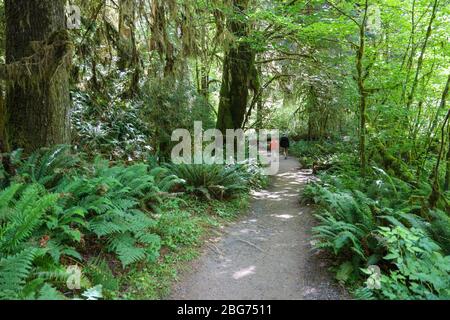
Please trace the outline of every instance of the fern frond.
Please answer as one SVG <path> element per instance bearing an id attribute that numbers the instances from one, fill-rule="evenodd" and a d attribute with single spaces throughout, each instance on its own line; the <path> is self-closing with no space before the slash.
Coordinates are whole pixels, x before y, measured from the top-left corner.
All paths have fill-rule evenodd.
<path id="1" fill-rule="evenodd" d="M 45 148 L 35 152 L 18 168 L 18 174 L 30 178 L 31 182 L 40 184 L 49 189 L 51 189 L 58 185 L 58 184 L 63 177 L 64 172 L 73 168 L 79 161 L 78 157 L 70 153 L 70 146 L 58 146 L 48 149 Z"/>
<path id="2" fill-rule="evenodd" d="M 54 300 L 65 300 L 65 297 L 56 289 L 52 286 L 47 283 L 42 286 L 42 287 L 40 291 L 39 290 L 38 300 L 43 300 L 47 301 Z"/>
<path id="3" fill-rule="evenodd" d="M 137 247 L 134 239 L 130 234 L 126 234 L 113 238 L 109 244 L 110 250 L 116 253 L 123 266 L 124 267 L 135 263 L 143 260 L 147 257 L 146 250 L 143 248 Z"/>
<path id="4" fill-rule="evenodd" d="M 41 196 L 41 188 L 37 185 L 32 185 L 24 191 L 13 212 L 8 218 L 8 222 L 4 227 L 0 229 L 0 233 L 2 237 L 0 240 L 0 251 L 7 252 L 13 252 L 21 243 L 29 238 L 34 230 L 43 224 L 44 220 L 42 218 L 46 211 L 50 208 L 55 205 L 58 199 L 58 195 L 53 194 L 49 194 Z"/>
<path id="5" fill-rule="evenodd" d="M 26 283 L 27 278 L 29 277 L 32 269 L 32 265 L 37 253 L 37 249 L 33 248 L 29 248 L 23 250 L 17 254 L 0 259 L 0 299 L 15 299 L 19 297 L 19 293 Z"/>
<path id="6" fill-rule="evenodd" d="M 1 210 L 8 207 L 13 199 L 17 192 L 22 186 L 21 184 L 14 184 L 0 192 L 0 210 Z"/>

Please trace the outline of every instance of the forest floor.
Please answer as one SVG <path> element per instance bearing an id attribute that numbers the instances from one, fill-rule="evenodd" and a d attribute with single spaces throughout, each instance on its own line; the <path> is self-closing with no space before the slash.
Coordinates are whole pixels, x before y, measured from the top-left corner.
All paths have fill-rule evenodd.
<path id="1" fill-rule="evenodd" d="M 271 300 L 330 300 L 349 299 L 348 294 L 337 284 L 329 271 L 330 261 L 319 252 L 312 250 L 311 229 L 315 223 L 312 208 L 299 204 L 299 191 L 313 177 L 310 171 L 299 170 L 299 162 L 293 159 L 281 160 L 280 173 L 274 177 L 266 190 L 254 191 L 252 195 L 249 214 L 239 221 L 222 229 L 216 238 L 210 239 L 205 251 L 198 260 L 193 263 L 192 270 L 185 273 L 174 287 L 170 299 L 185 300 Z"/>

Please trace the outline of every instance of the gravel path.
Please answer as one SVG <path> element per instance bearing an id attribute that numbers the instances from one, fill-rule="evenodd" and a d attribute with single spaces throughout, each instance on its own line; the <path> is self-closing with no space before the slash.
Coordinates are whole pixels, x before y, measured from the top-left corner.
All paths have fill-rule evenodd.
<path id="1" fill-rule="evenodd" d="M 299 164 L 295 159 L 282 160 L 280 173 L 273 179 L 268 190 L 253 192 L 250 213 L 243 220 L 224 228 L 223 233 L 220 237 L 211 241 L 202 257 L 194 263 L 192 272 L 184 275 L 181 281 L 175 285 L 171 299 L 182 300 L 261 300 L 267 299 L 284 300 L 329 300 L 346 299 L 347 295 L 335 282 L 332 275 L 328 271 L 328 262 L 311 248 L 310 232 L 315 223 L 310 208 L 299 205 L 299 191 L 312 177 L 311 172 L 298 170 Z"/>

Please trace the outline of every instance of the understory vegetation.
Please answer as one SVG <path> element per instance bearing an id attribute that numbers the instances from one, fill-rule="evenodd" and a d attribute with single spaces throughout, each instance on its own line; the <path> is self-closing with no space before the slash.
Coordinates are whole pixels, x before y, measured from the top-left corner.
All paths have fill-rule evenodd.
<path id="1" fill-rule="evenodd" d="M 440 203 L 434 208 L 430 207 L 428 199 L 432 191 L 430 180 L 425 176 L 415 182 L 403 180 L 397 176 L 406 176 L 394 172 L 373 162 L 369 175 L 362 179 L 357 164 L 357 153 L 347 144 L 327 142 L 318 147 L 316 143 L 301 143 L 293 149 L 299 150 L 318 172 L 319 181 L 309 184 L 302 193 L 302 202 L 316 204 L 318 209 L 316 216 L 319 224 L 313 229 L 315 248 L 329 252 L 338 258 L 334 270 L 338 281 L 349 286 L 357 299 L 450 299 L 450 219 L 448 215 L 449 209 L 450 193 L 444 193 Z M 408 166 L 404 163 L 404 170 L 413 170 Z"/>
<path id="2" fill-rule="evenodd" d="M 312 170 L 319 180 L 308 185 L 302 193 L 302 201 L 316 205 L 317 226 L 314 230 L 315 247 L 334 257 L 336 280 L 347 286 L 355 297 L 363 299 L 450 299 L 450 109 L 448 103 L 450 88 L 450 0 L 46 0 L 0 0 L 0 299 L 124 299 L 164 297 L 186 261 L 194 258 L 206 235 L 220 224 L 234 218 L 244 206 L 251 190 L 265 186 L 269 181 L 263 174 L 261 164 L 250 161 L 229 164 L 175 164 L 171 153 L 180 141 L 172 141 L 174 130 L 181 129 L 195 137 L 195 122 L 201 121 L 203 130 L 216 129 L 217 136 L 226 136 L 227 130 L 277 130 L 291 139 L 290 155 L 299 159 L 303 168 Z M 218 149 L 203 158 L 219 156 Z M 223 140 L 238 145 L 234 137 Z M 208 141 L 196 145 L 200 150 Z"/>
<path id="3" fill-rule="evenodd" d="M 109 161 L 100 158 L 90 161 L 86 155 L 73 153 L 70 147 L 61 146 L 49 149 L 43 149 L 24 159 L 16 152 L 9 157 L 15 174 L 8 174 L 2 167 L 2 190 L 0 194 L 0 298 L 5 299 L 43 299 L 84 298 L 86 294 L 91 298 L 112 297 L 159 298 L 166 294 L 171 282 L 159 289 L 162 280 L 173 281 L 176 277 L 176 267 L 169 259 L 192 259 L 208 229 L 237 215 L 245 206 L 245 200 L 250 186 L 249 175 L 237 175 L 238 171 L 254 170 L 243 164 L 228 168 L 197 165 L 193 171 L 181 165 L 160 166 L 155 167 L 146 162 L 126 166 L 119 163 L 111 165 Z M 173 272 L 171 276 L 159 277 L 142 292 L 142 283 L 122 280 L 129 278 L 134 279 L 140 273 L 157 271 Z M 81 266 L 83 271 L 81 287 L 71 291 L 65 287 L 71 275 L 67 271 L 70 266 Z M 191 257 L 187 257 L 184 251 L 191 252 Z"/>

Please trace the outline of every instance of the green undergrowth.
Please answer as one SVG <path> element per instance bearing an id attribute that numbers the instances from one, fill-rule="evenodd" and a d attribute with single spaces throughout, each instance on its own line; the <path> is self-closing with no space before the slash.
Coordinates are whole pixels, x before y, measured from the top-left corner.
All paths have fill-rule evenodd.
<path id="1" fill-rule="evenodd" d="M 413 182 L 405 181 L 406 172 L 414 172 L 414 168 L 398 159 L 401 165 L 387 166 L 371 161 L 370 170 L 365 178 L 361 177 L 356 154 L 349 151 L 349 147 L 341 148 L 338 143 L 335 147 L 325 147 L 328 151 L 315 159 L 316 171 L 319 180 L 308 185 L 302 193 L 302 201 L 316 206 L 317 225 L 313 230 L 313 241 L 317 249 L 326 251 L 335 256 L 335 264 L 332 268 L 336 275 L 336 280 L 347 286 L 357 299 L 404 299 L 408 300 L 437 299 L 450 299 L 450 221 L 448 204 L 450 199 L 445 192 L 435 208 L 430 207 L 429 200 L 432 190 L 428 177 L 424 176 Z M 320 157 L 332 161 L 326 165 L 317 162 Z M 306 155 L 314 153 L 315 148 L 312 144 L 313 149 L 307 149 Z"/>
<path id="2" fill-rule="evenodd" d="M 250 190 L 260 184 L 253 174 L 259 168 L 248 164 L 239 164 L 232 166 L 197 166 L 192 169 L 185 166 L 159 165 L 148 161 L 133 163 L 111 162 L 99 157 L 92 161 L 83 154 L 74 152 L 70 146 L 59 146 L 49 149 L 43 149 L 25 158 L 19 150 L 5 156 L 11 165 L 8 170 L 0 166 L 0 299 L 14 300 L 51 299 L 109 299 L 140 298 L 155 299 L 164 296 L 181 265 L 195 257 L 208 230 L 236 217 L 243 207 Z"/>
<path id="3" fill-rule="evenodd" d="M 347 152 L 351 151 L 351 146 L 349 149 L 349 144 L 328 140 L 321 141 L 297 141 L 293 142 L 289 151 L 292 155 L 297 157 L 302 167 L 307 168 L 314 168 L 317 170 L 324 169 L 330 169 L 332 165 L 336 165 L 338 162 L 342 162 L 339 156 L 343 156 L 342 150 L 346 150 Z"/>
<path id="4" fill-rule="evenodd" d="M 195 199 L 179 199 L 168 202 L 166 207 L 168 218 L 173 222 L 165 225 L 158 231 L 164 234 L 165 243 L 161 257 L 154 263 L 145 265 L 134 270 L 124 277 L 122 282 L 127 284 L 120 295 L 121 299 L 153 300 L 164 299 L 170 296 L 172 287 L 184 272 L 190 272 L 190 263 L 200 256 L 205 244 L 209 237 L 220 231 L 220 227 L 238 218 L 239 213 L 245 212 L 248 205 L 247 196 L 239 199 L 223 202 L 218 201 L 206 202 Z"/>

